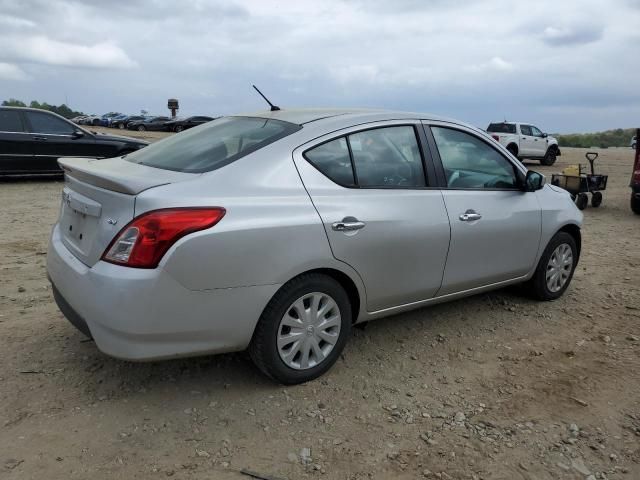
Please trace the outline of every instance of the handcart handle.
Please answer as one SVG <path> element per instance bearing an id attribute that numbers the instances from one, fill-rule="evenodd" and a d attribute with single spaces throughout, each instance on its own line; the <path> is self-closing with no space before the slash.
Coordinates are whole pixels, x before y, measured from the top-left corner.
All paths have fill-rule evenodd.
<path id="1" fill-rule="evenodd" d="M 599 154 L 596 152 L 587 152 L 585 155 L 590 164 L 591 172 L 592 175 L 595 175 L 594 166 L 594 162 L 598 157 Z"/>

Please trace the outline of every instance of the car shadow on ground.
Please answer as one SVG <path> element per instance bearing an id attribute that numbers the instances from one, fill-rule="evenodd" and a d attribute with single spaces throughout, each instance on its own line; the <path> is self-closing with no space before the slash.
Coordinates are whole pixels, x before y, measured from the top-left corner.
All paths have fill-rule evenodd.
<path id="1" fill-rule="evenodd" d="M 60 353 L 63 375 L 53 375 L 52 381 L 68 387 L 70 383 L 77 385 L 88 400 L 136 397 L 155 391 L 172 391 L 178 396 L 192 392 L 201 392 L 210 396 L 219 394 L 231 398 L 251 391 L 256 394 L 280 391 L 282 386 L 272 381 L 259 372 L 245 352 L 138 363 L 111 358 L 99 351 L 94 342 L 88 339 L 67 323 L 56 328 L 65 337 L 66 345 Z M 365 327 L 354 328 L 345 351 L 334 367 L 316 382 L 342 381 L 340 376 L 349 375 L 350 364 L 365 363 L 372 347 L 375 352 L 392 363 L 406 357 L 405 351 L 414 351 L 424 347 L 425 341 L 439 341 L 444 331 L 450 338 L 470 328 L 494 330 L 504 324 L 495 316 L 490 314 L 493 309 L 505 310 L 507 305 L 518 304 L 520 308 L 536 303 L 523 296 L 517 286 L 396 315 L 367 323 Z"/>

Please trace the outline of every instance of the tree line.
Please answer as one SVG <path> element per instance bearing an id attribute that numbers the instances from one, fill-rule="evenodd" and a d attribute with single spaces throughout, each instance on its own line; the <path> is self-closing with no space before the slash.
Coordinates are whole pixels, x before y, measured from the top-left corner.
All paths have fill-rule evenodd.
<path id="1" fill-rule="evenodd" d="M 66 118 L 71 118 L 85 114 L 83 112 L 75 111 L 70 108 L 65 104 L 62 104 L 58 106 L 49 104 L 45 102 L 41 103 L 35 100 L 31 101 L 29 105 L 21 101 L 16 99 L 11 98 L 8 100 L 4 100 L 1 105 L 3 106 L 26 107 L 34 108 L 38 109 L 47 110 L 58 114 Z"/>
<path id="2" fill-rule="evenodd" d="M 594 133 L 574 134 L 553 134 L 558 140 L 560 146 L 588 148 L 593 147 L 607 148 L 610 147 L 630 147 L 631 139 L 636 133 L 636 129 L 632 128 L 627 129 L 617 129 Z"/>

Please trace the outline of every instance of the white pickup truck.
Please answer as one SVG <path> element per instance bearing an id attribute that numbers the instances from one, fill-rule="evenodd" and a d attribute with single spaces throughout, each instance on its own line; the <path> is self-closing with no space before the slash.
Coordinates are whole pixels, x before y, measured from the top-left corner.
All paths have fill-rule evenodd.
<path id="1" fill-rule="evenodd" d="M 530 159 L 539 160 L 542 165 L 550 166 L 554 164 L 557 156 L 561 155 L 557 140 L 553 137 L 549 136 L 533 125 L 519 122 L 502 122 L 498 123 L 492 123 L 488 126 L 487 131 L 493 138 L 505 147 L 516 157 L 520 159 Z"/>

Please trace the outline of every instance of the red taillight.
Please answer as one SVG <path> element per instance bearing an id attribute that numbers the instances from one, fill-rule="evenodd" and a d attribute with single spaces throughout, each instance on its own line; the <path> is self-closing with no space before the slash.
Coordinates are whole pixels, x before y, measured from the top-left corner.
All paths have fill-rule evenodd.
<path id="1" fill-rule="evenodd" d="M 151 211 L 143 214 L 133 220 L 119 232 L 104 253 L 102 259 L 111 263 L 138 268 L 155 268 L 169 248 L 178 240 L 188 234 L 210 228 L 219 222 L 227 211 L 220 207 L 211 207 L 193 208 L 176 208 Z"/>
<path id="2" fill-rule="evenodd" d="M 498 135 L 491 135 L 491 137 L 495 140 L 499 142 L 500 138 Z"/>

